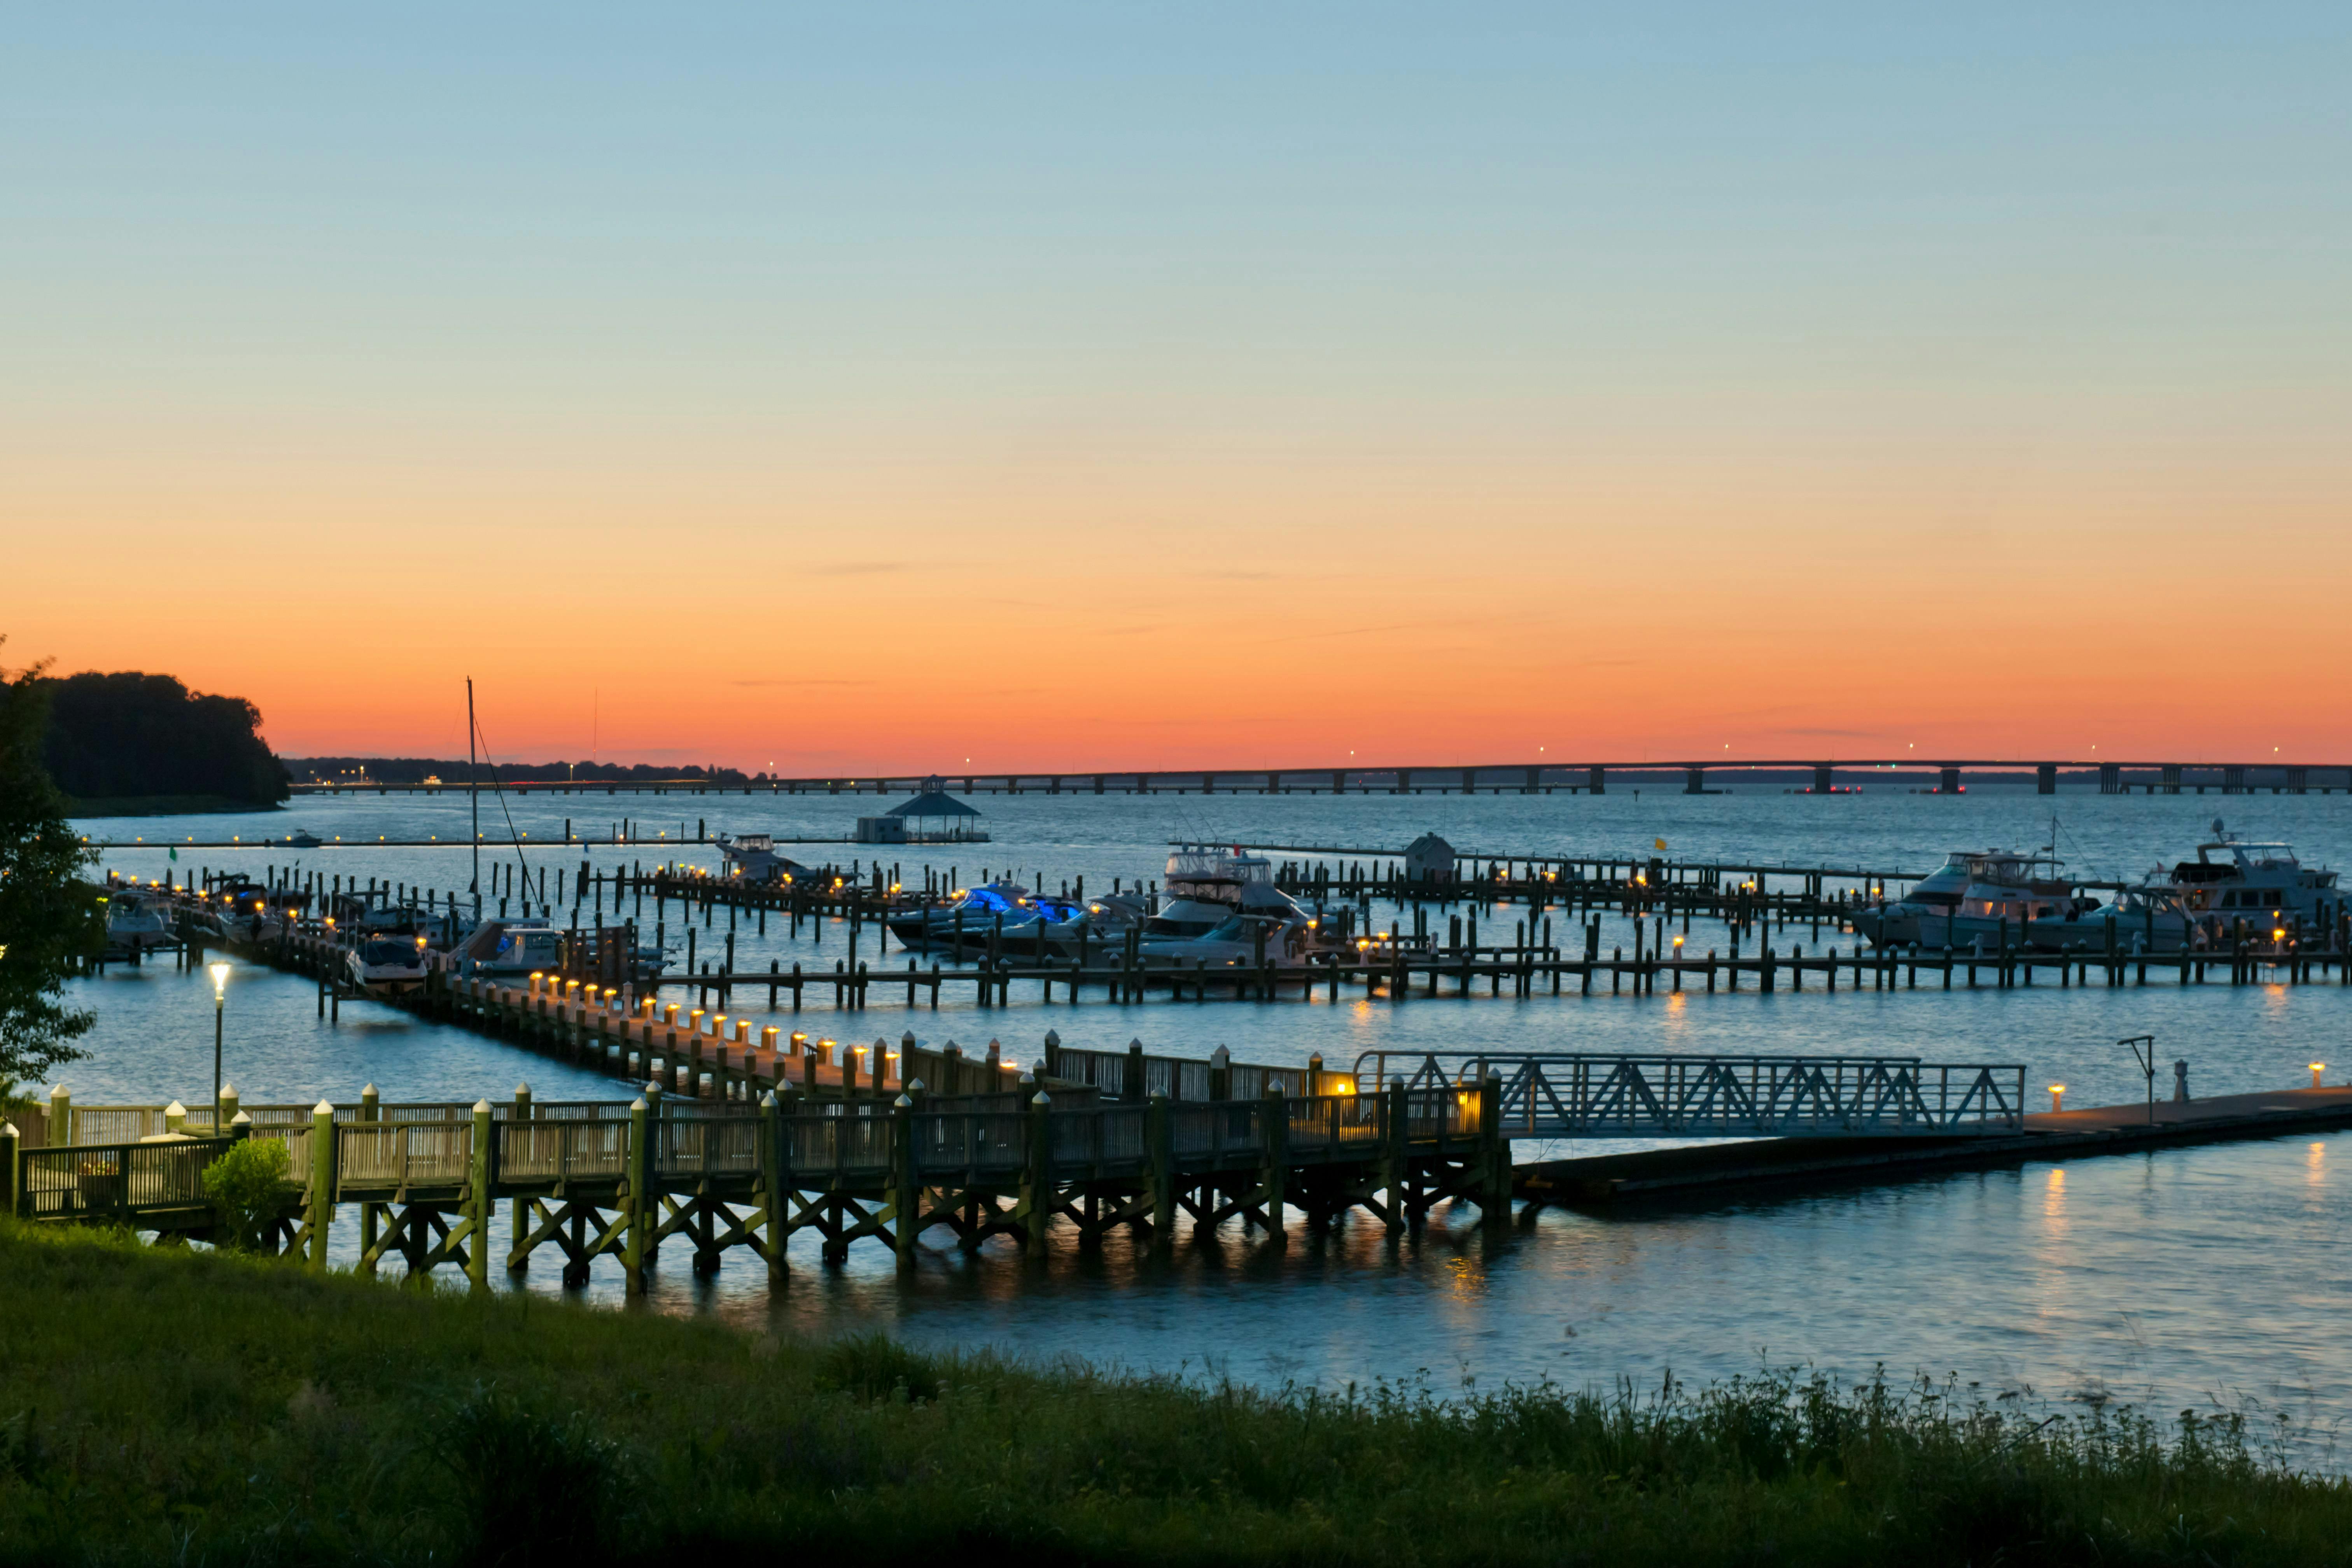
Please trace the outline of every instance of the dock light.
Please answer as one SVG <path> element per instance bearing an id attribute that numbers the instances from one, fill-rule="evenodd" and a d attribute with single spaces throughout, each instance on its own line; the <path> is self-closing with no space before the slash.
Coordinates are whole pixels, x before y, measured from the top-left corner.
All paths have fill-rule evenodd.
<path id="1" fill-rule="evenodd" d="M 421 934 L 415 938 L 415 945 L 421 952 L 427 946 L 426 937 Z"/>
<path id="2" fill-rule="evenodd" d="M 2308 1064 L 2313 1077 L 2312 1088 L 2315 1089 L 2322 1088 L 2321 1075 L 2326 1065 L 2324 1062 L 2314 1061 Z"/>
<path id="3" fill-rule="evenodd" d="M 2053 1113 L 2063 1111 L 2063 1096 L 2067 1086 L 2062 1083 L 2048 1085 L 2053 1100 Z"/>
<path id="4" fill-rule="evenodd" d="M 1679 934 L 1673 938 L 1673 946 L 1678 955 L 1685 943 L 1685 938 Z"/>
<path id="5" fill-rule="evenodd" d="M 2273 928 L 2272 934 L 2274 942 L 2283 941 L 2285 934 L 2284 927 Z"/>
<path id="6" fill-rule="evenodd" d="M 226 984 L 232 967 L 224 962 L 207 966 L 215 992 L 215 1046 L 213 1084 L 215 1108 L 221 1104 L 221 1095 Z M 219 1131 L 216 1108 L 215 1131 Z"/>

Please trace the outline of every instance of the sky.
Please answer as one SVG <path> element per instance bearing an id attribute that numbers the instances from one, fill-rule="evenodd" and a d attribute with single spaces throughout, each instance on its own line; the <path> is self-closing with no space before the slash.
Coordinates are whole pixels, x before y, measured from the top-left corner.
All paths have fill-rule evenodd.
<path id="1" fill-rule="evenodd" d="M 466 677 L 499 755 L 738 764 L 785 773 L 1404 762 L 1945 752 L 2347 758 L 2339 637 L 2352 571 L 2352 11 L 2338 5 L 907 5 L 50 7 L 14 14 L 0 87 L 0 665 L 163 671 L 256 701 L 281 753 L 462 754 Z"/>

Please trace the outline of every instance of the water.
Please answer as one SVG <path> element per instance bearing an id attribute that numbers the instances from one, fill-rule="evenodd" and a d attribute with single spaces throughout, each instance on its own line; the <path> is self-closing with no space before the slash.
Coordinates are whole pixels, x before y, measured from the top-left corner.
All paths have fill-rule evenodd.
<path id="1" fill-rule="evenodd" d="M 1158 1263 L 1118 1240 L 1092 1254 L 1064 1242 L 1041 1269 L 993 1242 L 975 1256 L 928 1248 L 910 1284 L 873 1247 L 828 1271 L 808 1245 L 779 1300 L 739 1257 L 709 1282 L 665 1257 L 648 1304 L 815 1332 L 883 1326 L 918 1342 L 1322 1385 L 1423 1374 L 1433 1383 L 1709 1376 L 1803 1362 L 1841 1373 L 1951 1373 L 1990 1390 L 2282 1408 L 2324 1426 L 2352 1414 L 2342 1242 L 2349 1139 L 2327 1137 L 2184 1150 L 1836 1192 L 1591 1215 L 1549 1212 L 1498 1238 L 1462 1214 L 1394 1245 L 1360 1221 L 1324 1237 L 1296 1226 L 1285 1249 L 1229 1233 Z M 2153 1032 L 2164 1058 L 2186 1058 L 2200 1095 L 2306 1083 L 2310 1060 L 2343 1062 L 2352 999 L 2338 986 L 2149 987 L 1632 996 L 1186 1003 L 890 1005 L 839 1016 L 814 1002 L 801 1026 L 850 1038 L 990 1039 L 1026 1060 L 1050 1026 L 1072 1045 L 1203 1055 L 1223 1042 L 1242 1060 L 1346 1062 L 1370 1047 L 1913 1053 L 1937 1059 L 2027 1062 L 2031 1085 L 2063 1080 L 2074 1105 L 2137 1099 L 2144 1085 L 2118 1037 Z M 1433 828 L 1466 851 L 1627 857 L 1666 838 L 1670 856 L 1927 871 L 1954 847 L 2040 845 L 2052 833 L 2079 874 L 2123 876 L 2187 855 L 2218 814 L 2246 837 L 2286 838 L 2313 864 L 2352 858 L 2352 798 L 2035 795 L 2029 789 L 1973 789 L 1968 796 L 1618 794 L 1596 797 L 986 797 L 993 844 L 882 851 L 915 883 L 920 864 L 1087 879 L 1158 878 L 1171 837 L 1393 849 Z M 243 970 L 230 981 L 228 1074 L 249 1103 L 350 1098 L 371 1080 L 390 1099 L 498 1099 L 526 1077 L 541 1099 L 616 1094 L 622 1087 L 592 1073 L 362 1003 L 327 1026 L 305 981 Z M 447 889 L 467 879 L 463 796 L 310 799 L 275 815 L 87 824 L 93 836 L 148 838 L 103 860 L 126 875 L 161 876 L 164 837 L 457 837 L 451 847 L 186 850 L 178 868 L 304 866 Z M 100 1021 L 68 1079 L 82 1104 L 201 1097 L 210 1080 L 211 987 L 164 964 L 75 984 Z M 726 830 L 837 836 L 875 800 L 713 796 L 534 796 L 509 803 L 518 828 L 538 842 L 661 809 Z M 828 922 L 794 942 L 773 920 L 765 937 L 738 925 L 738 965 L 825 968 L 845 956 L 846 927 Z M 675 859 L 717 868 L 715 851 L 549 846 L 522 851 L 534 868 Z M 725 913 L 697 931 L 699 958 L 722 952 Z M 618 1301 L 618 1271 L 601 1265 L 589 1296 Z M 864 858 L 863 847 L 814 845 L 801 859 Z M 1524 910 L 1484 918 L 1482 931 L 1506 934 Z M 515 1287 L 554 1291 L 551 1265 Z M 1690 941 L 1701 952 L 1724 934 L 1699 922 Z"/>

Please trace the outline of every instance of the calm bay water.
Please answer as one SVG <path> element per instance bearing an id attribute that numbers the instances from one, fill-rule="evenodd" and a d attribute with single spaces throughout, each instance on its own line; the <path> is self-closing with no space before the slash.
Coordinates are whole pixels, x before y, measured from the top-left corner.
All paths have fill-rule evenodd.
<path id="1" fill-rule="evenodd" d="M 2330 1136 L 2082 1162 L 1850 1191 L 1591 1215 L 1552 1212 L 1496 1238 L 1465 1215 L 1395 1244 L 1360 1223 L 1274 1247 L 1231 1234 L 1157 1263 L 1118 1242 L 1092 1255 L 1067 1245 L 1037 1268 L 992 1244 L 974 1256 L 929 1249 L 911 1285 L 874 1248 L 829 1271 L 808 1247 L 781 1299 L 739 1259 L 709 1282 L 666 1256 L 649 1304 L 816 1332 L 877 1325 L 922 1342 L 1323 1384 L 1426 1373 L 1431 1381 L 1705 1377 L 1802 1361 L 1847 1374 L 1924 1371 L 2054 1397 L 2100 1390 L 2162 1406 L 2255 1402 L 2326 1426 L 2352 1414 L 2352 1342 L 2342 1238 L 2352 1140 Z M 2031 1084 L 2064 1080 L 2074 1104 L 2136 1099 L 2143 1086 L 2118 1037 L 2151 1032 L 2205 1094 L 2293 1086 L 2316 1058 L 2352 1067 L 2352 995 L 2337 986 L 2172 986 L 1631 996 L 1049 1005 L 1021 995 L 1010 1008 L 873 1006 L 855 1016 L 812 1006 L 802 1026 L 848 1038 L 991 1039 L 1029 1060 L 1048 1027 L 1074 1045 L 1203 1054 L 1223 1042 L 1242 1060 L 1348 1062 L 1371 1047 L 1811 1052 L 1900 1051 L 1945 1060 L 2026 1062 Z M 982 797 L 997 838 L 988 846 L 885 851 L 916 882 L 920 863 L 1062 879 L 1157 879 L 1171 838 L 1394 849 L 1432 828 L 1465 851 L 1627 857 L 1665 837 L 1671 856 L 1927 871 L 1953 847 L 2038 846 L 2053 837 L 2077 873 L 2113 879 L 2189 855 L 2218 815 L 2243 836 L 2293 841 L 2309 863 L 2352 859 L 2352 798 L 2034 795 L 2028 787 L 1939 797 L 1885 792 L 1822 799 L 1760 790 L 1697 798 L 1648 789 L 1595 797 Z M 228 1074 L 250 1102 L 347 1098 L 372 1080 L 391 1099 L 499 1098 L 525 1078 L 541 1098 L 618 1094 L 611 1079 L 362 1003 L 329 1026 L 303 981 L 247 970 L 231 981 Z M 107 868 L 160 877 L 167 839 L 280 837 L 457 838 L 448 847 L 185 850 L 177 868 L 285 866 L 461 889 L 468 878 L 465 799 L 352 796 L 247 816 L 89 822 L 89 833 L 148 844 L 108 850 Z M 200 1096 L 210 1079 L 211 988 L 164 965 L 76 983 L 76 998 L 99 1013 L 89 1060 L 65 1073 L 82 1104 Z M 875 798 L 746 796 L 533 796 L 508 803 L 534 869 L 673 859 L 717 868 L 715 850 L 537 847 L 573 827 L 601 834 L 624 814 L 691 836 L 698 814 L 714 830 L 838 836 Z M 738 963 L 830 966 L 847 951 L 837 924 L 798 940 L 738 927 Z M 699 957 L 721 952 L 725 913 L 698 931 Z M 860 846 L 809 845 L 801 859 L 863 858 Z M 619 1300 L 617 1272 L 600 1271 L 589 1297 Z M 1483 926 L 1504 934 L 1526 911 L 1500 909 Z M 1693 949 L 1722 944 L 1722 929 L 1696 923 Z M 554 1291 L 551 1267 L 517 1287 Z"/>

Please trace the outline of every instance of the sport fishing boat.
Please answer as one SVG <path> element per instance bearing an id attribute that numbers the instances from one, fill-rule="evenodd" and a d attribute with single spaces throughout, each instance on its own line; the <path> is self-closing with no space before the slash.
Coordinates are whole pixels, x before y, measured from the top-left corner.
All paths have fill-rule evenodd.
<path id="1" fill-rule="evenodd" d="M 2291 847 L 2282 842 L 2243 842 L 2228 833 L 2218 817 L 2211 825 L 2214 839 L 2198 847 L 2197 859 L 2178 862 L 2169 879 L 2189 915 L 2209 940 L 2221 941 L 2241 925 L 2263 934 L 2293 925 L 2306 930 L 2332 930 L 2347 908 L 2335 870 L 2304 868 Z"/>
<path id="2" fill-rule="evenodd" d="M 1163 893 L 1157 908 L 1143 919 L 1142 931 L 1145 942 L 1206 936 L 1238 912 L 1284 922 L 1311 919 L 1301 906 L 1276 886 L 1272 863 L 1264 857 L 1230 847 L 1194 844 L 1178 846 L 1168 858 Z"/>

